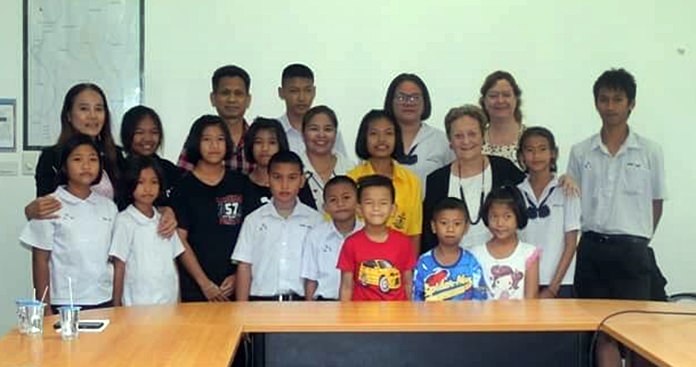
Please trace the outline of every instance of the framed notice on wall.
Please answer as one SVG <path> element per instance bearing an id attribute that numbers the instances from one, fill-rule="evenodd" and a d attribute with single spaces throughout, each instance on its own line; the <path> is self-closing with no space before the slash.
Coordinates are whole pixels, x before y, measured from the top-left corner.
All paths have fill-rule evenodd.
<path id="1" fill-rule="evenodd" d="M 0 98 L 0 152 L 14 152 L 16 149 L 16 105 L 15 99 L 6 99 Z"/>
<path id="2" fill-rule="evenodd" d="M 60 116 L 64 97 L 69 88 L 78 83 L 88 82 L 97 84 L 105 91 L 111 115 L 112 132 L 118 132 L 121 117 L 124 111 L 141 102 L 143 61 L 143 0 L 24 0 L 24 115 L 23 144 L 25 150 L 38 150 L 43 147 L 55 144 L 60 131 Z"/>

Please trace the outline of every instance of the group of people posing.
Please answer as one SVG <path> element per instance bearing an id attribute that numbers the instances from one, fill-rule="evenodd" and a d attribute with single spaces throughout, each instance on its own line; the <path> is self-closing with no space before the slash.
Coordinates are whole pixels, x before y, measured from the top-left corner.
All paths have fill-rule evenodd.
<path id="1" fill-rule="evenodd" d="M 108 103 L 104 92 L 95 84 L 77 84 L 67 92 L 61 113 L 61 133 L 56 144 L 43 150 L 36 171 L 37 198 L 24 209 L 29 220 L 19 240 L 31 249 L 35 289 L 49 289 L 47 313 L 71 302 L 86 308 L 173 302 L 247 300 L 437 300 L 550 298 L 557 297 L 651 299 L 660 276 L 648 243 L 660 219 L 666 190 L 661 147 L 628 128 L 628 119 L 635 104 L 636 82 L 623 68 L 605 71 L 593 86 L 595 106 L 602 121 L 600 132 L 573 146 L 565 175 L 557 173 L 558 148 L 550 129 L 522 124 L 521 90 L 511 74 L 497 70 L 484 80 L 478 105 L 455 106 L 444 116 L 444 131 L 425 122 L 431 114 L 431 98 L 425 83 L 416 74 L 400 74 L 388 85 L 383 109 L 369 111 L 362 118 L 355 143 L 356 165 L 348 156 L 334 111 L 326 106 L 312 106 L 315 90 L 313 71 L 303 64 L 293 64 L 284 68 L 278 94 L 286 106 L 286 113 L 277 119 L 259 117 L 248 123 L 244 116 L 251 100 L 249 75 L 242 68 L 228 64 L 213 72 L 210 100 L 218 115 L 204 115 L 194 121 L 176 165 L 156 155 L 164 139 L 163 124 L 154 109 L 136 105 L 123 115 L 120 148 L 112 136 Z M 616 357 L 615 346 L 607 341 L 603 354 Z"/>

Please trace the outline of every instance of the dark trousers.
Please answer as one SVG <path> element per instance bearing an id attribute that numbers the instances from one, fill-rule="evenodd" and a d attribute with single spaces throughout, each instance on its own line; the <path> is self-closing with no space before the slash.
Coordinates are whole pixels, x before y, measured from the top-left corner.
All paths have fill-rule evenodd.
<path id="1" fill-rule="evenodd" d="M 606 235 L 593 232 L 583 232 L 577 251 L 576 271 L 574 285 L 579 298 L 596 298 L 651 300 L 651 281 L 653 269 L 653 263 L 648 246 L 649 239 L 640 237 L 625 235 Z"/>

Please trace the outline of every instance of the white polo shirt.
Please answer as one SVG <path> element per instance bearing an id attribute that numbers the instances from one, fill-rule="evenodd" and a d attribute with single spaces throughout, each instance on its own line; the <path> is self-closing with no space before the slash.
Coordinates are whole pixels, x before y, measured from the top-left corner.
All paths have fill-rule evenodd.
<path id="1" fill-rule="evenodd" d="M 423 188 L 422 192 L 425 193 L 427 176 L 434 171 L 452 162 L 455 158 L 454 152 L 450 148 L 448 139 L 445 132 L 426 123 L 422 123 L 411 146 L 405 148 L 405 154 L 417 155 L 418 158 L 416 163 L 411 165 L 403 164 L 406 167 L 412 170 L 419 178 Z"/>
<path id="2" fill-rule="evenodd" d="M 318 210 L 323 213 L 323 207 L 324 201 L 323 194 L 325 183 L 313 167 L 305 151 L 304 150 L 300 156 L 303 162 L 304 168 L 308 183 Z M 331 176 L 332 177 L 339 175 L 344 175 L 353 168 L 355 167 L 355 163 L 353 162 L 340 152 L 335 152 L 336 162 L 334 169 Z"/>
<path id="3" fill-rule="evenodd" d="M 302 131 L 295 129 L 290 123 L 287 113 L 277 118 L 281 123 L 286 133 L 290 150 L 298 154 L 300 154 L 305 151 L 305 144 L 303 138 Z M 336 136 L 336 140 L 333 151 L 336 152 L 341 153 L 345 156 L 348 156 L 340 130 L 337 130 Z"/>
<path id="4" fill-rule="evenodd" d="M 156 232 L 161 217 L 160 213 L 155 210 L 153 217 L 149 218 L 131 204 L 126 209 L 117 215 L 109 254 L 125 262 L 126 266 L 125 270 L 123 296 L 123 304 L 127 306 L 136 305 L 171 304 L 178 302 L 179 287 L 178 274 L 173 260 L 183 252 L 184 248 L 177 233 L 168 238 L 162 237 Z"/>
<path id="5" fill-rule="evenodd" d="M 555 176 L 543 190 L 540 198 L 536 198 L 528 178 L 518 185 L 525 201 L 525 205 L 529 207 L 529 201 L 538 209 L 543 201 L 550 211 L 549 216 L 542 218 L 529 219 L 527 226 L 519 232 L 521 241 L 535 245 L 543 251 L 540 261 L 539 284 L 544 285 L 550 285 L 565 248 L 565 233 L 580 229 L 581 206 L 579 197 L 565 195 L 563 190 L 559 185 L 558 180 Z M 575 258 L 574 256 L 561 283 L 567 285 L 573 284 L 575 265 Z M 556 189 L 551 192 L 552 187 Z"/>
<path id="6" fill-rule="evenodd" d="M 598 133 L 573 147 L 570 154 L 567 173 L 576 180 L 581 190 L 582 218 L 582 231 L 592 231 L 605 234 L 617 234 L 632 235 L 651 238 L 653 233 L 653 221 L 652 200 L 666 199 L 666 190 L 663 153 L 659 145 L 629 130 L 629 134 L 615 156 L 611 156 Z"/>
<path id="7" fill-rule="evenodd" d="M 110 199 L 93 192 L 84 200 L 73 195 L 61 186 L 52 194 L 63 204 L 57 213 L 58 219 L 32 220 L 26 224 L 19 238 L 22 244 L 51 252 L 49 263 L 51 305 L 66 305 L 70 303 L 69 284 L 68 277 L 72 279 L 73 299 L 75 305 L 95 305 L 109 301 L 112 297 L 113 269 L 108 256 L 114 221 L 118 212 L 116 206 Z"/>
<path id="8" fill-rule="evenodd" d="M 338 299 L 341 277 L 341 272 L 337 267 L 338 258 L 345 238 L 363 228 L 363 223 L 357 220 L 355 226 L 349 234 L 344 237 L 337 229 L 332 221 L 321 223 L 309 231 L 303 250 L 301 273 L 302 278 L 317 281 L 318 285 L 314 296 L 332 299 Z"/>
<path id="9" fill-rule="evenodd" d="M 302 279 L 300 275 L 302 254 L 302 250 L 307 234 L 311 228 L 322 222 L 321 214 L 297 200 L 297 204 L 288 218 L 284 218 L 278 214 L 272 199 L 270 204 L 261 206 L 246 217 L 242 226 L 235 249 L 231 257 L 233 261 L 251 264 L 251 281 L 250 296 L 270 296 L 292 292 L 304 296 L 304 288 Z"/>

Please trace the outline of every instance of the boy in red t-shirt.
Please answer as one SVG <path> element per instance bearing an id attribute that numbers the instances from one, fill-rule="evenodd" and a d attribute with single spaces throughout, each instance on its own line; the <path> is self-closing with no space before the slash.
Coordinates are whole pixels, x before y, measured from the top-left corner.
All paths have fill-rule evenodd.
<path id="1" fill-rule="evenodd" d="M 403 234 L 388 228 L 386 224 L 395 209 L 395 189 L 390 179 L 379 174 L 362 177 L 358 182 L 358 211 L 365 223 L 363 229 L 346 238 L 340 253 L 337 266 L 341 271 L 340 301 L 359 300 L 410 300 L 413 274 L 416 259 L 409 238 Z"/>

